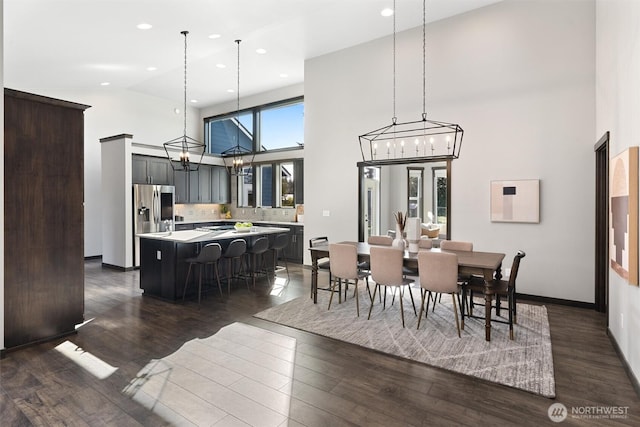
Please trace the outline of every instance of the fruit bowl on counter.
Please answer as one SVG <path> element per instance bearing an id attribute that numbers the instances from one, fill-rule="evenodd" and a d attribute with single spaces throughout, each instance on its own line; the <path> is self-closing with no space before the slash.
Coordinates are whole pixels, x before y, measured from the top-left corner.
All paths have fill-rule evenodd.
<path id="1" fill-rule="evenodd" d="M 234 226 L 235 231 L 240 233 L 245 232 L 250 232 L 253 226 L 254 225 L 250 222 L 237 222 Z"/>

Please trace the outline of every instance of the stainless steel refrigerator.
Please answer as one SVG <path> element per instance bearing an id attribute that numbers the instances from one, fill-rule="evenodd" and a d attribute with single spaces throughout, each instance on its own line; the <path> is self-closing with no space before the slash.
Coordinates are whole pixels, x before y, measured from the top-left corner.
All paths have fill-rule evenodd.
<path id="1" fill-rule="evenodd" d="M 135 184 L 133 187 L 133 205 L 134 249 L 133 253 L 134 259 L 134 266 L 139 268 L 140 262 L 140 240 L 136 235 L 141 233 L 160 232 L 167 231 L 167 227 L 173 227 L 174 219 L 175 187 L 162 185 L 151 185 Z"/>

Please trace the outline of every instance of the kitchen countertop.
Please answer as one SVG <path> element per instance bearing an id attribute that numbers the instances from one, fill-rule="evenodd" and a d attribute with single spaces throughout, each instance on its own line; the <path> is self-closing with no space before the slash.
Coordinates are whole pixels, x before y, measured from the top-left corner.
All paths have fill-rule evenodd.
<path id="1" fill-rule="evenodd" d="M 272 224 L 290 226 L 302 226 L 305 224 L 300 222 L 284 221 L 277 221 L 257 220 L 259 221 L 240 219 L 232 218 L 230 219 L 222 219 L 200 220 L 196 220 L 176 221 L 175 224 L 196 224 L 207 223 L 230 222 L 250 222 L 253 224 Z"/>
<path id="2" fill-rule="evenodd" d="M 195 243 L 229 239 L 249 237 L 270 234 L 286 233 L 290 231 L 286 228 L 274 227 L 268 227 L 254 226 L 247 232 L 239 232 L 234 229 L 230 230 L 205 230 L 201 229 L 167 232 L 145 233 L 137 235 L 138 237 L 152 239 L 177 242 L 184 242 Z"/>

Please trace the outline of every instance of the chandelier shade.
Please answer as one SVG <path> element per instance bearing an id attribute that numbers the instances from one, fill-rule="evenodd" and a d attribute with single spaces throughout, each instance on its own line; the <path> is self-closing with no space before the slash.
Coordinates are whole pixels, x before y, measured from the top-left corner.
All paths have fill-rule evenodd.
<path id="1" fill-rule="evenodd" d="M 422 48 L 423 64 L 422 83 L 423 87 L 422 106 L 422 114 L 420 119 L 413 121 L 399 123 L 395 114 L 396 104 L 396 41 L 395 0 L 393 6 L 393 116 L 391 123 L 382 127 L 359 136 L 359 142 L 364 164 L 373 165 L 394 164 L 412 162 L 448 160 L 457 159 L 460 153 L 464 131 L 458 124 L 427 119 L 426 106 L 426 0 L 423 0 Z"/>
<path id="2" fill-rule="evenodd" d="M 222 152 L 221 156 L 230 175 L 242 176 L 250 174 L 250 169 L 252 166 L 255 156 L 255 150 L 244 147 L 241 143 L 241 135 L 246 135 L 245 129 L 240 120 L 240 46 L 241 40 L 235 40 L 237 47 L 237 68 L 236 113 L 236 117 L 233 121 L 236 133 L 235 141 L 236 145 Z"/>
<path id="3" fill-rule="evenodd" d="M 205 144 L 186 135 L 186 118 L 187 110 L 186 106 L 187 92 L 187 39 L 188 31 L 182 31 L 181 33 L 184 37 L 184 87 L 183 110 L 183 135 L 166 142 L 163 145 L 165 152 L 174 171 L 179 171 L 190 172 L 198 170 L 202 160 L 205 150 Z"/>

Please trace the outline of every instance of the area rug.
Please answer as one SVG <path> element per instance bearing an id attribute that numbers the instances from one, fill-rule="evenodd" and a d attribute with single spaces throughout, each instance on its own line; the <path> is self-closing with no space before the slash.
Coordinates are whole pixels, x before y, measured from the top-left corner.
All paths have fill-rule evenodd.
<path id="1" fill-rule="evenodd" d="M 356 317 L 356 303 L 351 291 L 348 300 L 338 304 L 335 295 L 330 311 L 327 310 L 329 292 L 319 292 L 317 305 L 307 295 L 255 314 L 255 317 L 407 359 L 482 379 L 550 398 L 555 397 L 555 382 L 549 324 L 545 306 L 518 303 L 517 308 L 518 325 L 514 325 L 515 339 L 509 340 L 508 325 L 492 322 L 491 341 L 485 341 L 484 319 L 465 318 L 465 327 L 458 339 L 454 318 L 452 301 L 450 295 L 443 295 L 442 299 L 421 323 L 420 330 L 416 330 L 417 322 L 407 291 L 403 300 L 405 313 L 405 329 L 402 326 L 398 299 L 392 304 L 389 295 L 385 310 L 377 298 L 369 321 L 367 317 L 370 301 L 366 291 L 360 290 L 360 317 Z M 413 289 L 416 307 L 419 313 L 419 289 Z M 476 307 L 474 314 L 481 316 L 484 312 L 484 307 Z M 507 311 L 503 310 L 500 315 L 507 315 Z"/>

